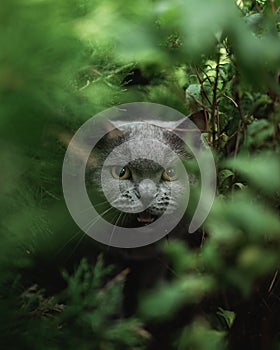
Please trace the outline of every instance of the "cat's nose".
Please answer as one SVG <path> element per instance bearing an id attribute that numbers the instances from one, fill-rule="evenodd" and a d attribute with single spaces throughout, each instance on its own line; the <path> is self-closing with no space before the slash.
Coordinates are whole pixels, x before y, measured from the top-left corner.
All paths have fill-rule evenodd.
<path id="1" fill-rule="evenodd" d="M 149 179 L 145 179 L 141 181 L 138 186 L 138 190 L 140 195 L 140 198 L 143 204 L 145 205 L 150 204 L 150 203 L 155 197 L 157 193 L 157 187 L 155 183 L 151 180 Z"/>

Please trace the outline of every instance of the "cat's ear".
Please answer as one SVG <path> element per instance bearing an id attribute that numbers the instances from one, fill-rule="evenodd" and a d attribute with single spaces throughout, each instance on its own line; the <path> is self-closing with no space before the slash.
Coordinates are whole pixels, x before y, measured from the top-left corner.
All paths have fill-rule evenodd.
<path id="1" fill-rule="evenodd" d="M 84 147 L 80 144 L 72 140 L 73 135 L 71 133 L 67 132 L 60 132 L 57 136 L 60 144 L 67 148 L 71 141 L 71 150 L 72 156 L 75 156 L 75 158 L 83 160 L 88 158 L 88 165 L 92 167 L 96 167 L 97 163 L 96 159 L 92 157 L 88 157 L 88 155 Z"/>
<path id="2" fill-rule="evenodd" d="M 208 115 L 207 111 L 203 110 L 200 110 L 189 115 L 189 116 L 186 117 L 193 122 L 200 131 L 201 133 L 205 133 L 208 129 Z"/>
<path id="3" fill-rule="evenodd" d="M 192 144 L 195 148 L 199 149 L 203 143 L 203 139 L 201 138 L 201 134 L 207 132 L 208 128 L 208 115 L 206 111 L 202 110 L 193 113 L 189 115 L 177 122 L 177 126 L 173 130 L 173 132 L 187 140 L 188 144 Z"/>
<path id="4" fill-rule="evenodd" d="M 202 110 L 193 113 L 179 120 L 173 121 L 150 120 L 145 120 L 145 122 L 147 122 L 162 128 L 173 131 L 178 134 L 182 134 L 185 132 L 189 132 L 193 131 L 200 132 L 202 133 L 207 131 L 207 126 L 208 116 L 207 112 L 206 112 Z"/>
<path id="5" fill-rule="evenodd" d="M 163 122 L 156 121 L 151 123 L 165 129 L 169 130 L 173 132 L 185 140 L 188 144 L 192 144 L 194 147 L 199 148 L 202 142 L 201 138 L 201 134 L 207 131 L 207 127 L 208 117 L 207 112 L 202 110 L 193 113 L 185 117 L 180 120 L 175 121 Z"/>
<path id="6" fill-rule="evenodd" d="M 107 120 L 104 124 L 103 126 L 105 129 L 107 135 L 105 136 L 110 140 L 122 137 L 123 136 L 123 132 L 121 129 L 121 125 L 125 123 L 121 121 L 117 121 Z"/>
<path id="7" fill-rule="evenodd" d="M 178 121 L 174 122 L 174 126 L 173 131 L 179 134 L 183 134 L 186 132 L 198 132 L 203 133 L 207 131 L 208 116 L 207 112 L 206 112 L 202 110 L 193 113 L 185 117 Z"/>
<path id="8" fill-rule="evenodd" d="M 165 129 L 170 130 L 182 136 L 184 133 L 189 132 L 203 133 L 207 131 L 207 125 L 208 117 L 207 112 L 206 112 L 202 110 L 193 113 L 179 120 L 173 121 L 166 121 L 150 120 L 152 121 L 146 120 L 150 123 Z"/>
<path id="9" fill-rule="evenodd" d="M 74 156 L 78 159 L 88 159 L 88 164 L 94 167 L 98 165 L 98 160 L 93 151 L 89 158 L 87 153 L 85 150 L 85 146 L 89 142 L 91 142 L 91 134 L 84 138 L 85 145 L 82 144 L 72 140 L 73 135 L 70 132 L 64 131 L 55 134 L 60 144 L 67 148 L 71 141 L 71 151 Z M 99 125 L 99 130 L 101 137 L 105 135 L 104 142 L 100 141 L 99 145 L 102 149 L 102 146 L 106 141 L 111 143 L 116 139 L 123 136 L 122 131 L 118 129 L 117 125 L 113 122 L 109 120 Z"/>

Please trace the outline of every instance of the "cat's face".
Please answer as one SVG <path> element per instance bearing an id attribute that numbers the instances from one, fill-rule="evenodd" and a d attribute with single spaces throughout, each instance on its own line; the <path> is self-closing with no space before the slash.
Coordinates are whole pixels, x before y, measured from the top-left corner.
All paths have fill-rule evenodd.
<path id="1" fill-rule="evenodd" d="M 168 129 L 168 124 L 163 127 L 150 122 L 134 122 L 127 124 L 116 122 L 118 132 L 106 137 L 99 146 L 101 151 L 98 157 L 98 165 L 91 174 L 92 183 L 96 183 L 100 191 L 107 193 L 111 205 L 127 215 L 136 225 L 145 225 L 154 221 L 164 213 L 172 215 L 178 208 L 185 194 L 184 190 L 186 186 L 186 174 L 182 169 L 181 157 L 189 158 L 189 154 L 185 151 L 183 141 L 174 133 Z"/>

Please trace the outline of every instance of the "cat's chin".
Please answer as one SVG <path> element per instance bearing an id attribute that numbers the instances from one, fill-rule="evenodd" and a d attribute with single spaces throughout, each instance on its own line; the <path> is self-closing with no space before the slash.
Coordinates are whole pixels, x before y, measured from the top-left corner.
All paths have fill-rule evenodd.
<path id="1" fill-rule="evenodd" d="M 152 214 L 147 210 L 144 211 L 139 213 L 138 213 L 137 217 L 137 221 L 140 223 L 145 224 L 149 224 L 155 221 L 158 217 L 158 216 Z"/>

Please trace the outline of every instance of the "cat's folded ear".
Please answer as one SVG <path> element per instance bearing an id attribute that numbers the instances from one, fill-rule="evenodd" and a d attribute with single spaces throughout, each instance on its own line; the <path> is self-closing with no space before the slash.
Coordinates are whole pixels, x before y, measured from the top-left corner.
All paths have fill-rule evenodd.
<path id="1" fill-rule="evenodd" d="M 177 122 L 177 126 L 173 131 L 178 135 L 185 139 L 189 145 L 192 144 L 195 148 L 199 149 L 204 142 L 200 134 L 207 132 L 208 128 L 208 115 L 206 111 L 202 110 L 193 113 L 189 115 Z"/>
<path id="2" fill-rule="evenodd" d="M 118 121 L 107 120 L 103 125 L 104 130 L 106 133 L 106 137 L 111 140 L 114 139 L 119 138 L 123 136 L 123 131 L 122 133 L 121 128 L 120 126 L 125 123 L 124 122 Z"/>
<path id="3" fill-rule="evenodd" d="M 203 110 L 193 113 L 179 120 L 175 121 L 163 121 L 165 122 L 157 121 L 153 121 L 152 123 L 162 128 L 164 128 L 173 132 L 185 140 L 188 144 L 192 144 L 194 147 L 199 148 L 201 144 L 201 134 L 207 131 L 207 127 L 208 117 L 207 112 Z"/>
<path id="4" fill-rule="evenodd" d="M 98 133 L 95 128 L 95 133 L 97 137 L 100 133 L 100 137 L 101 139 L 104 135 L 105 136 L 109 139 L 113 139 L 124 136 L 123 135 L 123 133 L 119 128 L 120 125 L 124 124 L 124 122 L 114 121 L 108 120 L 98 125 Z M 57 133 L 56 134 L 57 139 L 58 137 L 59 142 L 65 146 L 67 146 L 70 142 L 73 135 L 72 136 L 70 132 L 66 132 L 65 131 Z M 88 137 L 90 140 L 91 133 L 90 135 L 90 131 Z"/>
<path id="5" fill-rule="evenodd" d="M 173 131 L 179 135 L 183 134 L 186 132 L 198 132 L 203 133 L 207 131 L 207 123 L 208 117 L 207 112 L 206 112 L 202 110 L 193 113 L 179 120 L 173 121 L 162 121 L 156 120 L 146 121 L 165 129 Z"/>
<path id="6" fill-rule="evenodd" d="M 91 166 L 96 166 L 97 164 L 95 159 L 91 157 L 89 158 L 84 146 L 76 141 L 72 140 L 73 135 L 71 133 L 67 132 L 62 132 L 58 133 L 58 140 L 63 146 L 67 148 L 71 141 L 71 152 L 72 156 L 76 156 L 74 157 L 81 160 L 87 160 L 88 158 L 88 164 Z"/>
<path id="7" fill-rule="evenodd" d="M 193 113 L 175 122 L 174 121 L 175 126 L 173 130 L 175 132 L 179 134 L 183 134 L 186 132 L 194 132 L 203 133 L 207 131 L 207 125 L 208 117 L 207 112 L 206 112 L 202 110 Z"/>
<path id="8" fill-rule="evenodd" d="M 206 111 L 200 110 L 189 115 L 185 117 L 180 120 L 175 121 L 171 121 L 147 120 L 146 122 L 168 129 L 175 131 L 173 132 L 178 132 L 178 134 L 183 133 L 187 131 L 199 132 L 203 133 L 207 131 L 207 127 L 208 115 Z M 122 128 L 124 124 L 127 124 L 127 121 L 112 120 L 108 120 L 103 126 L 106 130 L 107 136 L 110 139 L 118 138 L 123 136 Z"/>
<path id="9" fill-rule="evenodd" d="M 207 111 L 203 110 L 201 110 L 196 112 L 195 112 L 186 117 L 188 118 L 187 119 L 192 121 L 200 131 L 202 133 L 203 133 L 207 132 L 208 128 L 208 115 Z"/>

